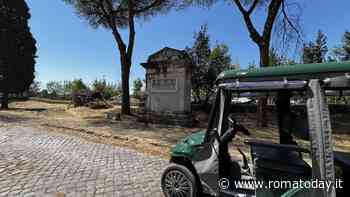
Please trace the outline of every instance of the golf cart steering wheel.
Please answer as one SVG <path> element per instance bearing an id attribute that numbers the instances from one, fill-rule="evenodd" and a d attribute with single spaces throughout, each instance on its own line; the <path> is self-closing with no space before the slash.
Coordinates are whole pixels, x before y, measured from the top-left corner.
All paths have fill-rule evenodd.
<path id="1" fill-rule="evenodd" d="M 237 132 L 239 131 L 243 133 L 244 134 L 249 136 L 250 134 L 251 133 L 247 130 L 249 129 L 247 129 L 236 120 L 231 116 L 229 115 L 227 118 L 229 122 L 232 126 L 233 129 Z"/>
<path id="2" fill-rule="evenodd" d="M 227 143 L 235 137 L 236 133 L 240 131 L 241 132 L 246 135 L 250 135 L 249 131 L 237 121 L 229 115 L 227 118 L 228 121 L 230 125 L 226 131 L 220 138 L 219 140 L 224 143 Z"/>

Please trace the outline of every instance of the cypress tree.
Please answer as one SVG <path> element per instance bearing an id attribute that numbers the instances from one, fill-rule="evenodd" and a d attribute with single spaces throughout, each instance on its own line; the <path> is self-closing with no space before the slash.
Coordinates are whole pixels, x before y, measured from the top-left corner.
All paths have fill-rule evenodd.
<path id="1" fill-rule="evenodd" d="M 30 17 L 29 9 L 24 0 L 0 0 L 0 74 L 0 91 L 2 94 L 1 108 L 5 109 L 8 108 L 8 93 L 21 93 L 29 89 L 30 85 L 34 79 L 34 72 L 36 48 L 36 42 L 31 33 L 28 24 Z"/>

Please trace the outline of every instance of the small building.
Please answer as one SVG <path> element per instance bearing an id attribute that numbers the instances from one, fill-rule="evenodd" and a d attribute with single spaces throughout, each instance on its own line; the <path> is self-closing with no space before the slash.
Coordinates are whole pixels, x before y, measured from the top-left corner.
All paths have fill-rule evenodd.
<path id="1" fill-rule="evenodd" d="M 166 47 L 148 57 L 148 62 L 140 64 L 146 69 L 146 86 L 145 95 L 146 93 L 145 109 L 146 121 L 151 123 L 166 124 L 185 126 L 190 126 L 192 121 L 191 118 L 191 77 L 192 61 L 185 51 Z"/>

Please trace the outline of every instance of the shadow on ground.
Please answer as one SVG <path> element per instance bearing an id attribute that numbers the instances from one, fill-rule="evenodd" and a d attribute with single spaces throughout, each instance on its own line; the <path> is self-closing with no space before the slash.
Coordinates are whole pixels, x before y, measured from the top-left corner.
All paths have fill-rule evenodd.
<path id="1" fill-rule="evenodd" d="M 24 117 L 15 116 L 5 115 L 0 115 L 0 122 L 11 123 L 15 123 L 22 122 L 30 120 L 30 118 Z"/>
<path id="2" fill-rule="evenodd" d="M 10 109 L 2 110 L 3 111 L 10 111 L 23 112 L 27 111 L 28 112 L 43 112 L 48 110 L 45 108 L 8 108 Z"/>

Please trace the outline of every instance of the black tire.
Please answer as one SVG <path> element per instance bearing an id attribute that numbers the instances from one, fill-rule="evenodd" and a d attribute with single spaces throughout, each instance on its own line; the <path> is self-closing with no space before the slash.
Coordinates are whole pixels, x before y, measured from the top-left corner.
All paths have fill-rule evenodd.
<path id="1" fill-rule="evenodd" d="M 189 169 L 182 165 L 175 164 L 173 163 L 168 166 L 164 171 L 161 178 L 161 185 L 163 193 L 165 197 L 197 197 L 198 191 L 196 180 L 194 175 Z"/>

